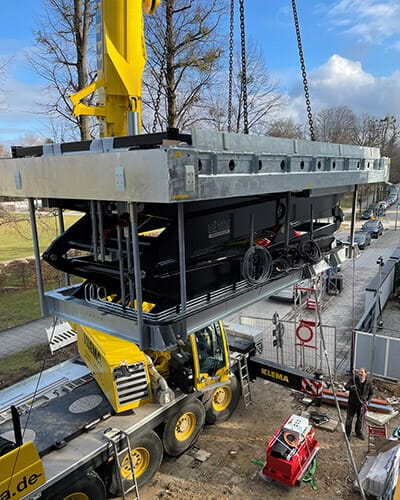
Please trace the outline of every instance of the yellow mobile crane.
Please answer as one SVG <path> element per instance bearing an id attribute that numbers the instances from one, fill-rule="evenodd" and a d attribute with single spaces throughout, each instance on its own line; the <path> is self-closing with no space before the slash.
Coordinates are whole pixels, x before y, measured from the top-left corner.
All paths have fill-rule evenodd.
<path id="1" fill-rule="evenodd" d="M 136 0 L 113 1 L 103 0 L 99 5 L 99 13 L 100 25 L 97 30 L 102 34 L 101 39 L 97 79 L 89 86 L 71 96 L 75 115 L 89 114 L 99 117 L 101 137 L 126 136 L 129 130 L 137 134 L 141 131 L 142 109 L 142 76 L 146 60 L 146 53 L 143 24 L 143 13 L 153 15 L 159 5 L 159 0 L 146 0 L 141 3 Z M 153 397 L 149 390 L 139 399 L 119 398 L 114 379 L 113 369 L 129 354 L 126 364 L 141 363 L 145 366 L 148 358 L 146 354 L 132 342 L 117 338 L 90 328 L 74 323 L 78 336 L 79 352 L 91 370 L 116 411 L 121 412 L 149 402 Z M 221 323 L 190 335 L 188 346 L 182 342 L 183 349 L 190 352 L 194 370 L 193 385 L 196 390 L 203 390 L 230 380 L 229 360 L 226 340 Z M 89 107 L 82 102 L 85 97 L 94 91 L 98 92 L 98 105 Z M 169 365 L 170 355 L 152 351 L 151 356 L 165 366 Z M 155 305 L 144 302 L 142 306 L 148 313 Z M 151 373 L 158 381 L 163 380 L 153 367 Z M 121 294 L 117 293 L 109 300 L 118 301 L 122 300 Z M 146 369 L 146 385 L 150 384 L 150 376 Z M 50 263 L 54 263 L 54 257 L 45 257 Z M 45 255 L 51 254 L 54 250 L 50 248 Z M 202 353 L 197 352 L 199 347 L 203 348 Z M 213 369 L 205 370 L 211 364 Z"/>
<path id="2" fill-rule="evenodd" d="M 143 14 L 154 14 L 161 0 L 129 0 L 116 2 L 106 1 L 99 3 L 98 19 L 98 33 L 101 34 L 98 50 L 98 59 L 97 78 L 93 83 L 71 96 L 75 115 L 83 115 L 98 116 L 100 124 L 101 137 L 126 136 L 128 132 L 128 116 L 131 126 L 137 126 L 136 133 L 140 133 L 141 127 L 142 97 L 142 76 L 147 57 L 144 37 Z M 89 95 L 97 91 L 98 104 L 94 106 L 85 105 L 83 101 Z"/>
<path id="3" fill-rule="evenodd" d="M 176 132 L 139 135 L 141 112 L 141 78 L 146 57 L 143 34 L 143 13 L 154 13 L 159 1 L 103 0 L 99 3 L 100 62 L 97 81 L 72 97 L 76 113 L 98 115 L 102 124 L 102 138 L 91 141 L 13 149 L 13 159 L 0 161 L 0 196 L 29 199 L 36 257 L 39 262 L 33 198 L 40 198 L 57 210 L 73 209 L 83 216 L 52 243 L 42 256 L 51 266 L 84 281 L 42 294 L 43 312 L 68 320 L 77 329 L 80 358 L 52 367 L 37 380 L 30 380 L 0 392 L 0 498 L 74 498 L 105 499 L 108 491 L 125 496 L 150 479 L 158 470 L 163 454 L 180 455 L 194 443 L 205 424 L 226 420 L 236 408 L 242 391 L 249 403 L 249 380 L 260 377 L 318 396 L 322 387 L 319 374 L 312 375 L 268 361 L 263 356 L 264 341 L 250 336 L 227 338 L 220 320 L 300 280 L 304 273 L 320 263 L 335 264 L 342 258 L 333 233 L 341 223 L 340 197 L 360 184 L 387 180 L 389 163 L 377 149 L 194 130 L 189 135 Z M 86 107 L 84 98 L 96 90 L 99 98 L 98 107 Z"/>

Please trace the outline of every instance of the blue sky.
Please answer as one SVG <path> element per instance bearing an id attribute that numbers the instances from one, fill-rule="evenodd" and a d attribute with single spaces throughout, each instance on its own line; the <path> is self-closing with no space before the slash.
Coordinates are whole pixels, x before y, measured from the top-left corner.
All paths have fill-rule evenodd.
<path id="1" fill-rule="evenodd" d="M 378 117 L 390 114 L 400 117 L 400 0 L 296 0 L 300 22 L 313 111 L 334 106 L 347 105 L 358 114 L 369 113 Z M 23 137 L 30 134 L 48 136 L 50 129 L 45 117 L 35 114 L 35 101 L 41 92 L 41 82 L 28 68 L 23 54 L 32 47 L 35 24 L 40 18 L 40 0 L 19 0 L 15 3 L 1 0 L 0 60 L 11 60 L 0 83 L 0 100 L 7 103 L 0 108 L 0 144 L 8 145 L 21 143 Z M 262 47 L 267 67 L 273 79 L 279 83 L 280 90 L 286 94 L 287 106 L 283 114 L 301 122 L 305 122 L 305 108 L 294 27 L 290 0 L 246 0 L 246 29 L 251 38 Z"/>

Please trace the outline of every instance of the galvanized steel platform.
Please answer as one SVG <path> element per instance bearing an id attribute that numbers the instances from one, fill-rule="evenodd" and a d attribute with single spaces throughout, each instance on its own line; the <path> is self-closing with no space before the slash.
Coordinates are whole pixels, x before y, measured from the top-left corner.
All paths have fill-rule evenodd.
<path id="1" fill-rule="evenodd" d="M 298 191 L 321 191 L 347 192 L 353 185 L 383 182 L 388 179 L 390 160 L 381 156 L 377 148 L 227 133 L 193 130 L 191 136 L 191 144 L 172 141 L 150 148 L 138 148 L 125 141 L 121 147 L 116 138 L 106 138 L 92 141 L 83 151 L 64 152 L 59 144 L 43 145 L 42 156 L 0 160 L 0 196 L 26 198 L 57 198 L 72 199 L 172 203 Z"/>
<path id="2" fill-rule="evenodd" d="M 0 160 L 0 196 L 18 198 L 34 198 L 49 199 L 48 204 L 60 209 L 72 207 L 91 214 L 91 236 L 85 243 L 92 256 L 89 266 L 107 270 L 110 266 L 104 253 L 103 211 L 113 204 L 123 206 L 118 213 L 130 212 L 131 235 L 118 244 L 118 252 L 114 251 L 114 265 L 110 272 L 120 276 L 121 297 L 128 280 L 130 289 L 134 288 L 139 308 L 131 309 L 105 300 L 101 301 L 73 296 L 73 287 L 48 293 L 46 303 L 49 313 L 129 339 L 143 347 L 161 348 L 173 346 L 177 336 L 183 336 L 211 322 L 229 315 L 301 279 L 306 264 L 292 266 L 274 279 L 253 283 L 243 276 L 228 283 L 210 283 L 201 295 L 190 296 L 186 281 L 189 247 L 188 242 L 198 245 L 191 257 L 193 262 L 208 249 L 217 248 L 213 264 L 223 266 L 226 259 L 222 251 L 230 252 L 229 242 L 247 241 L 249 246 L 254 245 L 257 233 L 263 236 L 268 228 L 276 228 L 274 235 L 285 234 L 280 244 L 285 255 L 297 229 L 312 240 L 318 231 L 318 221 L 323 218 L 322 228 L 329 236 L 340 223 L 340 210 L 337 204 L 344 193 L 354 191 L 357 185 L 388 181 L 390 159 L 381 156 L 377 148 L 205 131 L 192 129 L 191 135 L 178 135 L 171 139 L 161 134 L 99 139 L 82 143 L 52 144 L 29 148 L 13 148 L 15 158 Z M 175 293 L 179 289 L 180 304 L 174 302 L 159 314 L 146 314 L 142 309 L 142 282 L 144 278 L 140 263 L 140 252 L 148 252 L 149 242 L 139 242 L 140 226 L 137 221 L 137 214 L 145 206 L 148 210 L 148 218 L 175 217 L 171 232 L 176 235 L 173 273 L 181 278 L 179 283 L 172 281 Z M 166 249 L 157 257 L 161 264 L 172 262 Z M 205 214 L 195 224 L 191 223 L 191 214 L 198 214 L 202 209 Z M 128 259 L 125 269 L 116 265 Z M 323 257 L 329 260 L 331 251 Z"/>

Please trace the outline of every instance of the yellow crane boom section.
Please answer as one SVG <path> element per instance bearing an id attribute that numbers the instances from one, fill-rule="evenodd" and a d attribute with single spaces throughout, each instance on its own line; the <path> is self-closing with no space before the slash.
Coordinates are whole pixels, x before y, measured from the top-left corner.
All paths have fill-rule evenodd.
<path id="1" fill-rule="evenodd" d="M 143 14 L 153 14 L 159 5 L 160 0 L 102 0 L 99 4 L 99 19 L 97 30 L 98 71 L 96 80 L 91 84 L 70 96 L 73 106 L 74 116 L 85 115 L 97 116 L 100 121 L 100 132 L 102 137 L 127 135 L 127 120 L 128 112 L 138 112 L 138 122 L 140 130 L 142 111 L 142 76 L 147 58 L 144 37 L 144 27 Z M 92 107 L 82 101 L 96 90 L 98 94 L 98 105 Z"/>

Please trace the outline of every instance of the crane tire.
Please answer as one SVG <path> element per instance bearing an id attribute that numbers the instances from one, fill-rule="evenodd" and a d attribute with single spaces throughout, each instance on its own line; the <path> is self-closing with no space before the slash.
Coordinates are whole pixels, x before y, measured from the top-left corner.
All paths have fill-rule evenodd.
<path id="1" fill-rule="evenodd" d="M 219 423 L 228 420 L 235 410 L 240 400 L 241 392 L 239 381 L 235 374 L 230 378 L 230 384 L 229 384 L 215 388 L 205 405 L 206 411 L 206 424 L 212 424 Z"/>
<path id="2" fill-rule="evenodd" d="M 199 436 L 205 424 L 205 409 L 200 399 L 194 398 L 179 409 L 165 424 L 162 438 L 165 452 L 172 456 L 179 456 L 193 445 Z"/>
<path id="3" fill-rule="evenodd" d="M 45 492 L 41 498 L 48 500 L 106 500 L 107 497 L 105 485 L 99 475 L 94 471 L 89 471 L 81 475 L 74 474 L 68 478 L 65 478 L 61 484 L 54 487 Z"/>
<path id="4" fill-rule="evenodd" d="M 151 480 L 159 469 L 163 458 L 163 448 L 161 440 L 155 431 L 151 430 L 148 433 L 137 436 L 131 436 L 130 441 L 131 452 L 137 484 L 139 488 Z M 118 496 L 122 496 L 122 492 L 119 485 L 118 474 L 120 473 L 123 479 L 129 479 L 132 477 L 130 467 L 129 454 L 127 453 L 120 458 L 121 467 L 119 471 L 116 468 L 116 464 L 114 464 L 111 482 L 109 489 L 112 494 Z"/>

